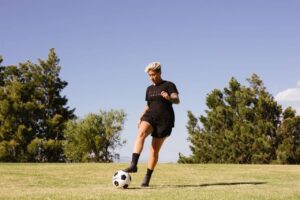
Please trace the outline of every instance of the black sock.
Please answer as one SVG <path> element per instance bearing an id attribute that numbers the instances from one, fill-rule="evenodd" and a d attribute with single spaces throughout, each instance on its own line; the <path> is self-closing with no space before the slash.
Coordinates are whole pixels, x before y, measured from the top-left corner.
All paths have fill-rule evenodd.
<path id="1" fill-rule="evenodd" d="M 132 155 L 132 159 L 131 163 L 129 167 L 123 170 L 124 171 L 130 173 L 136 173 L 137 171 L 137 165 L 139 158 L 140 154 L 134 153 Z"/>
<path id="2" fill-rule="evenodd" d="M 133 153 L 132 156 L 132 158 L 131 165 L 136 166 L 138 162 L 140 156 L 141 155 L 137 153 Z"/>
<path id="3" fill-rule="evenodd" d="M 143 187 L 148 187 L 149 185 L 150 180 L 153 172 L 153 170 L 152 170 L 148 168 L 147 167 L 147 172 L 145 176 L 141 185 Z"/>
<path id="4" fill-rule="evenodd" d="M 148 168 L 147 167 L 147 171 L 146 175 L 150 177 L 151 177 L 154 170 L 152 170 Z"/>

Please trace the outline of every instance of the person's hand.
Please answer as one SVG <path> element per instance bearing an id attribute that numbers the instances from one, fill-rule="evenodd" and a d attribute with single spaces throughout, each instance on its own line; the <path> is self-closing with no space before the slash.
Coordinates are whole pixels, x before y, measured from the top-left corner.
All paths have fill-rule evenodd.
<path id="1" fill-rule="evenodd" d="M 170 97 L 168 93 L 164 91 L 162 91 L 161 94 L 162 97 L 169 101 L 170 101 Z"/>

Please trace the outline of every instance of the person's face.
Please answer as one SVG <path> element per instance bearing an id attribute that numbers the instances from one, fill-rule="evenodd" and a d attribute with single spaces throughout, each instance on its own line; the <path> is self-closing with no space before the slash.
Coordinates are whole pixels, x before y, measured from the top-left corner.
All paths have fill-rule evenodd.
<path id="1" fill-rule="evenodd" d="M 148 73 L 149 78 L 154 84 L 158 84 L 161 80 L 161 73 L 159 73 L 153 70 L 150 70 Z"/>

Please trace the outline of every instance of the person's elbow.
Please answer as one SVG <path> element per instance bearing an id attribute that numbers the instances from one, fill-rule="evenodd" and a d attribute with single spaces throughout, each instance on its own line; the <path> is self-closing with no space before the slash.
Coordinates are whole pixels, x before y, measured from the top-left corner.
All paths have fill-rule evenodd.
<path id="1" fill-rule="evenodd" d="M 179 97 L 177 93 L 172 93 L 171 95 L 172 103 L 175 104 L 179 104 L 180 102 L 180 101 Z"/>
<path id="2" fill-rule="evenodd" d="M 177 98 L 174 98 L 173 103 L 176 104 L 180 104 L 180 100 L 178 96 Z"/>

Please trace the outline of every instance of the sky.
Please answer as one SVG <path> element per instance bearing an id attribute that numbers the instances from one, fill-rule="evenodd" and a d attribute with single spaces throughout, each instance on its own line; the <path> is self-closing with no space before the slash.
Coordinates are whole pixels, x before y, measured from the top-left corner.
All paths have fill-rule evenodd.
<path id="1" fill-rule="evenodd" d="M 188 157 L 190 153 L 187 129 L 187 111 L 190 110 L 197 116 L 205 114 L 207 94 L 216 88 L 221 89 L 227 86 L 231 77 L 235 77 L 240 83 L 247 85 L 246 79 L 254 73 L 258 74 L 263 81 L 267 89 L 283 107 L 292 106 L 300 115 L 300 1 L 296 0 L 154 0 L 143 1 L 139 0 L 87 0 L 43 0 L 0 0 L 0 54 L 4 59 L 2 65 L 15 65 L 29 60 L 34 63 L 41 59 L 46 59 L 50 48 L 54 48 L 60 60 L 61 71 L 59 76 L 69 84 L 62 92 L 68 99 L 68 107 L 76 109 L 75 114 L 82 118 L 89 113 L 96 113 L 100 110 L 122 109 L 128 114 L 120 136 L 127 141 L 126 145 L 117 150 L 124 162 L 130 159 L 137 131 L 136 123 L 145 106 L 145 90 L 151 83 L 143 69 L 151 62 L 158 61 L 162 63 L 162 78 L 176 83 L 182 104 L 174 105 L 176 120 L 172 135 L 166 141 L 160 152 L 160 162 L 177 162 L 179 151 Z M 141 158 L 142 163 L 148 160 L 151 137 L 148 137 Z"/>

